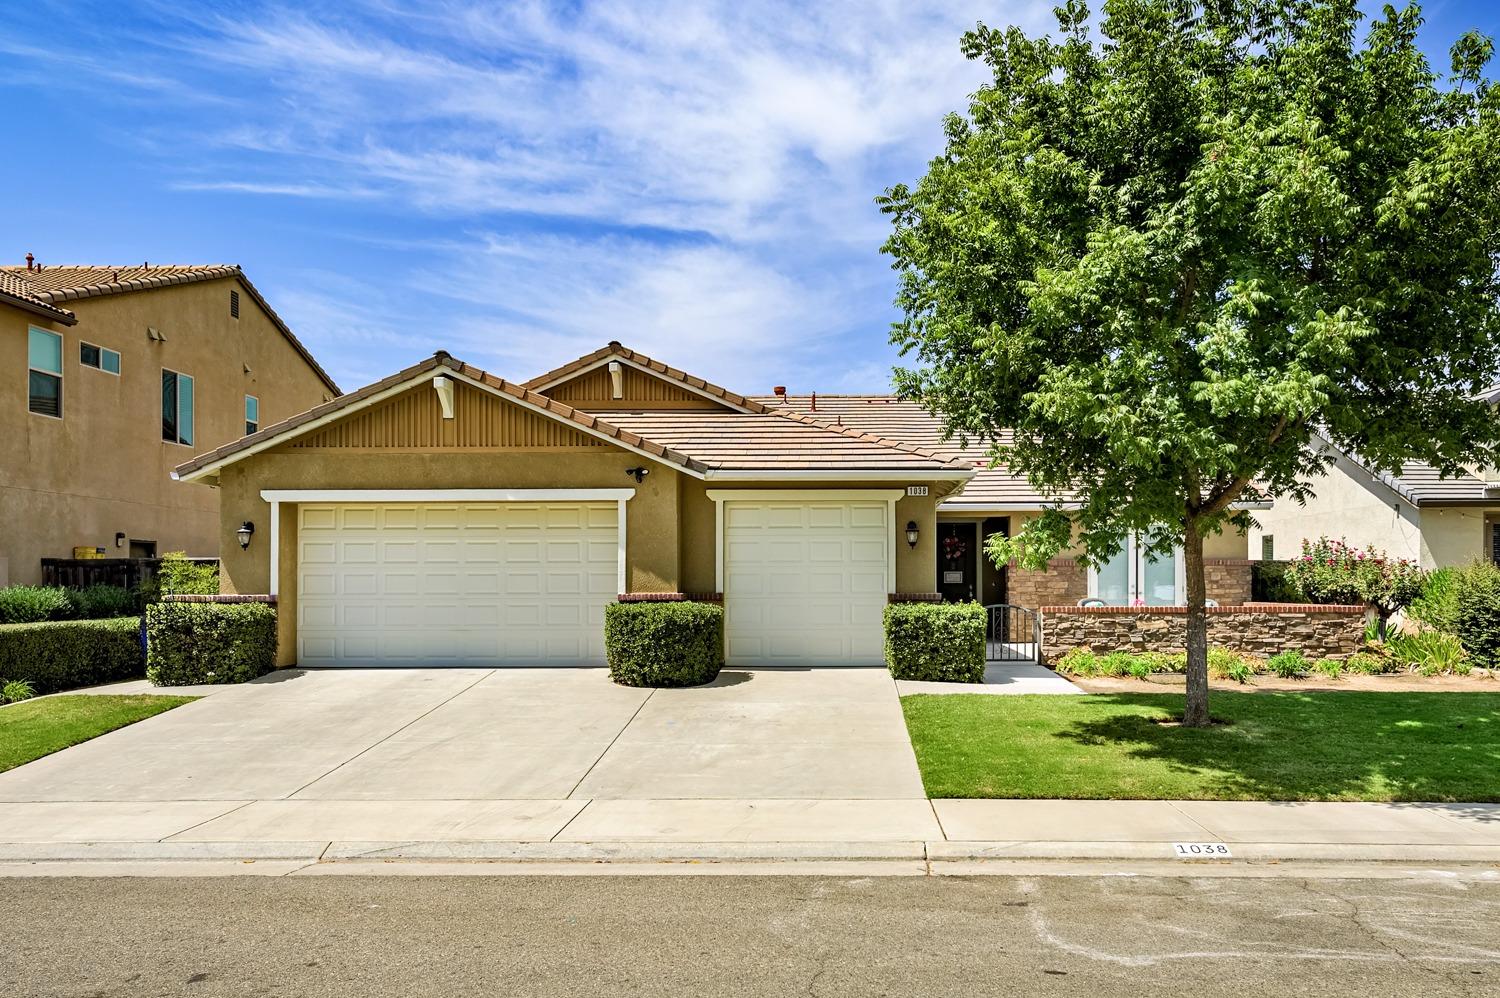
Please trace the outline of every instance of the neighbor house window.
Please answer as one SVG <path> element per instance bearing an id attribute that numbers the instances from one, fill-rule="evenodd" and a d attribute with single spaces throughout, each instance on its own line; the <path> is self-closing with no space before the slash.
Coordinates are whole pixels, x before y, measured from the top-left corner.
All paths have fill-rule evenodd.
<path id="1" fill-rule="evenodd" d="M 1147 556 L 1147 539 L 1132 532 L 1108 560 L 1088 571 L 1088 595 L 1111 605 L 1181 605 L 1185 595 L 1184 561 L 1180 547 L 1169 553 Z"/>
<path id="2" fill-rule="evenodd" d="M 245 395 L 245 435 L 256 433 L 259 427 L 259 404 L 257 396 Z"/>
<path id="3" fill-rule="evenodd" d="M 1274 537 L 1271 535 L 1262 535 L 1261 548 L 1261 559 L 1264 561 L 1275 561 Z"/>
<path id="4" fill-rule="evenodd" d="M 62 336 L 56 333 L 35 328 L 29 328 L 28 345 L 28 407 L 30 412 L 60 418 L 62 414 Z"/>
<path id="5" fill-rule="evenodd" d="M 164 441 L 190 445 L 194 442 L 194 379 L 187 375 L 163 369 L 162 376 L 162 437 Z"/>
<path id="6" fill-rule="evenodd" d="M 120 354 L 116 351 L 88 343 L 80 343 L 80 365 L 104 371 L 116 375 L 120 374 Z"/>

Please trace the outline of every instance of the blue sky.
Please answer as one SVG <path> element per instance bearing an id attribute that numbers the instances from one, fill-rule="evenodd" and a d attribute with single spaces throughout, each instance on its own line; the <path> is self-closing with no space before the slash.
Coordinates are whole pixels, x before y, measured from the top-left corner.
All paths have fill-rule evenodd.
<path id="1" fill-rule="evenodd" d="M 886 342 L 896 281 L 878 249 L 888 227 L 871 200 L 890 183 L 913 180 L 941 145 L 941 115 L 962 106 L 984 75 L 958 53 L 957 36 L 977 20 L 1046 30 L 1052 1 L 781 3 L 758 0 L 633 2 L 306 0 L 299 2 L 26 2 L 7 3 L 0 29 L 0 76 L 11 155 L 0 156 L 0 180 L 7 194 L 0 259 L 18 264 L 29 250 L 45 263 L 238 262 L 347 390 L 442 349 L 508 377 L 523 378 L 615 339 L 742 392 L 885 390 L 895 354 Z M 1500 36 L 1500 3 L 1490 0 L 1427 3 L 1426 47 L 1438 55 L 1467 27 Z"/>

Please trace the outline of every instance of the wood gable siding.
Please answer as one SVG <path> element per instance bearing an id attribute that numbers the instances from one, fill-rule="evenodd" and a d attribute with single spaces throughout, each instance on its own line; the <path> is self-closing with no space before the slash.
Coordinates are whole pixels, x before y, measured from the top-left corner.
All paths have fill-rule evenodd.
<path id="1" fill-rule="evenodd" d="M 628 365 L 622 365 L 622 399 L 613 399 L 607 365 L 580 374 L 545 391 L 548 396 L 575 407 L 588 410 L 625 409 L 656 409 L 725 410 L 728 406 Z"/>
<path id="2" fill-rule="evenodd" d="M 454 419 L 443 420 L 438 394 L 429 382 L 283 445 L 285 449 L 295 451 L 318 450 L 545 449 L 583 449 L 607 446 L 604 441 L 463 382 L 454 382 Z"/>

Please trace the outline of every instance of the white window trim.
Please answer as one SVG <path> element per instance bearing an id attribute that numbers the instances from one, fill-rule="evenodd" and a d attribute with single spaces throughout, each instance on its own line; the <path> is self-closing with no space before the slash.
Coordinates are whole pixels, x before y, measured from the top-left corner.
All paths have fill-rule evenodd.
<path id="1" fill-rule="evenodd" d="M 82 367 L 120 378 L 121 372 L 108 370 L 103 364 L 103 357 L 105 353 L 114 353 L 121 361 L 121 367 L 123 368 L 122 357 L 120 352 L 89 341 L 79 340 L 80 353 L 79 364 Z M 100 365 L 96 367 L 86 364 L 82 361 L 81 350 L 83 346 L 90 346 L 100 351 Z"/>
<path id="2" fill-rule="evenodd" d="M 193 434 L 196 439 L 196 405 L 197 397 L 195 376 L 174 369 L 161 367 L 162 373 L 170 373 L 180 379 L 186 377 L 194 383 L 192 411 Z M 197 445 L 195 441 L 184 442 L 180 439 L 181 409 L 180 380 L 177 395 L 178 410 L 177 414 L 178 428 L 178 440 L 167 440 L 163 437 L 161 442 L 179 446 L 193 448 Z"/>
<path id="3" fill-rule="evenodd" d="M 1137 534 L 1132 532 L 1126 540 L 1126 552 L 1129 569 L 1128 583 L 1129 593 L 1125 606 L 1134 606 L 1137 599 L 1144 599 L 1141 590 L 1141 572 L 1143 556 Z M 1186 605 L 1185 562 L 1182 545 L 1177 545 L 1172 549 L 1175 560 L 1175 572 L 1174 583 L 1177 599 L 1173 605 Z M 1088 588 L 1088 598 L 1099 598 L 1099 579 L 1097 566 L 1090 565 L 1087 570 Z"/>
<path id="4" fill-rule="evenodd" d="M 788 490 L 741 489 L 709 489 L 705 494 L 715 505 L 715 591 L 724 594 L 725 576 L 725 528 L 724 503 L 735 501 L 807 503 L 818 502 L 884 501 L 886 505 L 887 562 L 886 579 L 888 593 L 896 591 L 896 503 L 905 496 L 905 489 Z"/>
<path id="5" fill-rule="evenodd" d="M 281 503 L 339 503 L 358 502 L 391 503 L 518 502 L 616 502 L 618 531 L 617 579 L 618 593 L 626 593 L 627 573 L 626 503 L 637 493 L 634 488 L 600 488 L 596 489 L 368 489 L 262 490 L 259 496 L 270 504 L 271 523 L 269 585 L 270 595 L 278 595 L 280 578 L 279 533 Z"/>
<path id="6" fill-rule="evenodd" d="M 64 375 L 63 370 L 66 366 L 66 339 L 62 333 L 28 325 L 28 363 L 27 367 L 28 379 L 27 389 L 24 394 L 23 403 L 28 414 L 62 421 L 65 409 Z M 59 378 L 59 414 L 55 416 L 45 413 L 34 412 L 30 407 L 30 396 L 29 375 L 33 372 Z M 59 342 L 59 371 L 53 372 L 35 368 L 30 363 L 30 353 L 29 340 L 32 331 L 56 337 Z"/>

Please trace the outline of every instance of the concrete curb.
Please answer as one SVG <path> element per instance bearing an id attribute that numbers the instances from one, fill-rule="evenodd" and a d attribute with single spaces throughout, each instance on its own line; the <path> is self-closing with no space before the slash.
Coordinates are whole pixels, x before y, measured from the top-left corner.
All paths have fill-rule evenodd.
<path id="1" fill-rule="evenodd" d="M 1106 864 L 1166 864 L 1178 869 L 1280 863 L 1359 864 L 1435 864 L 1500 865 L 1500 845 L 1273 843 L 1228 843 L 1230 857 L 1179 859 L 1168 842 L 832 842 L 700 843 L 462 841 L 367 842 L 345 841 L 241 842 L 138 841 L 134 842 L 0 843 L 0 864 L 51 863 L 185 863 L 283 861 L 301 864 L 413 865 L 494 864 L 579 866 L 677 864 L 787 865 L 848 864 L 924 864 L 934 872 L 962 865 L 976 869 L 1019 862 Z"/>

